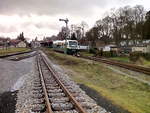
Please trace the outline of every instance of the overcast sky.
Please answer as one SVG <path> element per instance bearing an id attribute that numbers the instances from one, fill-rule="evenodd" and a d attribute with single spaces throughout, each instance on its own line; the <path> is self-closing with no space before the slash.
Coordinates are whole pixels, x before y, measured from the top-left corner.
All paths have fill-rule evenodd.
<path id="1" fill-rule="evenodd" d="M 47 36 L 56 35 L 64 24 L 63 22 L 59 22 L 59 18 L 66 18 L 66 17 L 70 20 L 68 24 L 78 24 L 83 20 L 87 22 L 89 26 L 89 28 L 93 26 L 96 20 L 102 18 L 105 12 L 110 10 L 112 8 L 117 8 L 122 7 L 126 5 L 134 6 L 138 4 L 138 5 L 142 5 L 147 9 L 145 10 L 150 10 L 150 0 L 0 0 L 0 36 L 6 36 L 15 38 L 20 32 L 24 32 L 25 36 L 26 37 L 31 38 L 35 38 L 36 36 L 40 38 L 44 36 Z"/>

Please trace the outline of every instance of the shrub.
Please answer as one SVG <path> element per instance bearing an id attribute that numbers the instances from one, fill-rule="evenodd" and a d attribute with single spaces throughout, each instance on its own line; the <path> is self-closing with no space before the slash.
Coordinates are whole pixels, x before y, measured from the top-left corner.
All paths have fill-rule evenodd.
<path id="1" fill-rule="evenodd" d="M 118 55 L 116 51 L 109 51 L 112 52 L 111 55 L 111 57 L 117 57 Z"/>
<path id="2" fill-rule="evenodd" d="M 146 53 L 138 52 L 132 52 L 131 54 L 130 52 L 130 57 L 129 57 L 131 61 L 135 61 L 134 62 L 138 60 L 140 57 L 144 57 L 146 60 L 150 60 L 150 53 Z"/>
<path id="3" fill-rule="evenodd" d="M 108 51 L 104 51 L 103 54 L 104 57 L 111 57 L 111 53 Z"/>
<path id="4" fill-rule="evenodd" d="M 96 54 L 97 52 L 97 48 L 91 48 L 89 51 L 89 53 Z"/>
<path id="5" fill-rule="evenodd" d="M 106 57 L 116 57 L 117 56 L 117 52 L 115 51 L 104 51 L 101 53 L 100 51 L 101 56 Z"/>
<path id="6" fill-rule="evenodd" d="M 130 53 L 130 58 L 129 56 L 130 61 L 133 61 L 134 62 L 138 60 L 141 55 L 141 52 L 134 52 Z"/>
<path id="7" fill-rule="evenodd" d="M 146 60 L 150 60 L 150 53 L 143 53 L 143 55 L 142 55 Z"/>

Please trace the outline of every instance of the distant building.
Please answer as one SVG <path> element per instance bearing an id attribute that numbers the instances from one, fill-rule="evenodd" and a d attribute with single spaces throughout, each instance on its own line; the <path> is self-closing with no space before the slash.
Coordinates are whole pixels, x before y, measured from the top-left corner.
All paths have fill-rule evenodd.
<path id="1" fill-rule="evenodd" d="M 17 47 L 27 47 L 27 45 L 24 41 L 20 41 L 16 46 Z"/>
<path id="2" fill-rule="evenodd" d="M 52 47 L 53 43 L 54 42 L 50 40 L 48 41 L 40 41 L 40 45 L 43 47 Z"/>
<path id="3" fill-rule="evenodd" d="M 115 46 L 117 45 L 108 44 L 110 45 L 99 46 L 98 50 L 99 48 L 99 50 L 108 51 L 115 50 L 115 51 L 119 49 Z"/>
<path id="4" fill-rule="evenodd" d="M 131 47 L 132 51 L 133 52 L 137 52 L 150 53 L 150 45 L 147 45 L 143 46 L 135 46 Z"/>
<path id="5" fill-rule="evenodd" d="M 140 45 L 132 46 L 131 45 L 127 47 L 126 46 L 122 46 L 120 47 L 121 51 L 122 52 L 127 53 L 136 52 L 149 53 L 150 53 L 150 44 L 144 44 Z"/>
<path id="6" fill-rule="evenodd" d="M 0 37 L 0 48 L 2 48 L 7 46 L 8 47 L 10 42 L 10 38 L 6 38 Z"/>
<path id="7" fill-rule="evenodd" d="M 105 44 L 103 41 L 97 40 L 96 40 L 95 44 L 97 49 L 99 50 L 104 49 L 102 48 L 106 45 Z"/>
<path id="8" fill-rule="evenodd" d="M 17 39 L 13 40 L 10 40 L 10 47 L 27 47 L 27 46 L 26 42 L 19 40 L 15 40 Z"/>
<path id="9" fill-rule="evenodd" d="M 42 47 L 41 46 L 40 41 L 32 41 L 31 43 L 31 47 L 34 48 Z"/>
<path id="10" fill-rule="evenodd" d="M 36 36 L 35 40 L 32 40 L 31 43 L 30 43 L 32 48 L 37 48 L 41 47 L 40 40 L 39 42 Z"/>
<path id="11" fill-rule="evenodd" d="M 113 51 L 117 53 L 119 55 L 121 51 L 120 47 L 114 46 L 112 46 L 111 49 L 111 51 Z"/>

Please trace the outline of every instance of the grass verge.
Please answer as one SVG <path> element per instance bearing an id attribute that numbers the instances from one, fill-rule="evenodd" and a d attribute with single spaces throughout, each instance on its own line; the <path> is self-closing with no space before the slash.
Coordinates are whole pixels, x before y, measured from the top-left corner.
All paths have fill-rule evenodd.
<path id="1" fill-rule="evenodd" d="M 147 60 L 142 57 L 140 57 L 135 63 L 138 65 L 146 67 L 150 67 L 150 61 Z"/>
<path id="2" fill-rule="evenodd" d="M 19 52 L 23 52 L 31 50 L 28 48 L 8 48 L 7 50 L 5 49 L 0 49 L 0 55 L 4 55 L 11 54 Z"/>
<path id="3" fill-rule="evenodd" d="M 109 59 L 120 61 L 125 62 L 130 62 L 130 61 L 128 57 L 113 57 Z"/>
<path id="4" fill-rule="evenodd" d="M 146 67 L 150 67 L 150 61 L 147 60 L 141 57 L 135 62 L 130 61 L 129 57 L 114 57 L 110 58 L 110 59 L 123 62 L 128 63 L 129 63 L 141 66 Z"/>
<path id="5" fill-rule="evenodd" d="M 108 58 L 110 59 L 123 62 L 128 63 L 134 64 L 145 67 L 150 67 L 150 61 L 147 60 L 141 57 L 135 62 L 130 61 L 129 57 L 125 56 L 122 56 L 118 57 L 112 57 Z M 81 51 L 80 54 L 82 56 L 94 56 L 94 54 L 84 51 Z"/>
<path id="6" fill-rule="evenodd" d="M 93 56 L 95 55 L 86 51 L 81 51 L 80 54 L 82 56 Z"/>
<path id="7" fill-rule="evenodd" d="M 104 65 L 103 67 L 104 64 L 99 63 L 92 61 L 82 59 L 54 52 L 49 49 L 44 49 L 45 53 L 49 56 L 49 58 L 54 60 L 59 64 L 65 68 L 73 71 L 70 75 L 70 77 L 78 83 L 81 84 L 83 84 L 95 90 L 100 94 L 113 102 L 113 104 L 115 104 L 122 107 L 130 112 L 135 113 L 149 113 L 150 111 L 150 100 L 149 102 L 150 96 L 150 87 L 146 84 L 140 82 L 136 80 L 123 75 L 117 73 L 112 71 L 113 70 L 107 69 Z"/>

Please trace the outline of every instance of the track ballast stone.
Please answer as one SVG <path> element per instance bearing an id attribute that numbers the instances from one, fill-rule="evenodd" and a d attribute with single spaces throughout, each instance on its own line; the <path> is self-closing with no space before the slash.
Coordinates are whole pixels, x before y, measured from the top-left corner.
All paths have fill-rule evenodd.
<path id="1" fill-rule="evenodd" d="M 38 94 L 43 91 L 39 89 L 42 87 L 37 85 L 40 80 L 38 78 L 39 74 L 36 61 L 34 61 L 34 66 L 32 71 L 26 78 L 25 82 L 23 86 L 19 91 L 18 94 L 18 98 L 16 106 L 16 113 L 36 113 L 33 111 L 33 107 L 35 109 L 39 109 L 39 111 L 39 113 L 43 111 L 40 111 L 40 110 L 45 109 L 45 105 L 41 106 L 43 102 L 44 100 L 40 98 L 43 95 L 36 95 L 36 93 Z M 57 65 L 52 62 L 47 58 L 45 54 L 42 53 L 42 54 L 46 59 L 48 62 L 58 74 L 57 74 L 60 80 L 64 82 L 63 83 L 76 99 L 87 111 L 87 113 L 108 113 L 105 109 L 97 105 L 96 102 L 87 95 L 86 94 L 75 82 L 71 80 L 67 74 Z M 54 95 L 52 99 L 51 97 L 51 101 L 54 102 L 52 105 L 53 108 L 58 109 L 61 107 L 59 106 L 66 107 L 71 107 L 73 106 L 69 103 L 66 105 L 61 104 L 61 105 L 56 103 L 62 101 L 66 101 L 69 99 L 66 97 L 59 99 L 58 97 L 54 98 Z M 53 113 L 79 113 L 75 110 L 71 110 L 69 111 L 66 110 L 62 111 L 57 111 Z M 55 94 L 53 93 L 55 90 L 55 86 L 54 89 L 48 91 L 51 92 L 48 94 Z M 38 96 L 40 96 L 39 99 L 35 99 L 34 97 L 35 95 Z M 32 90 L 36 88 L 40 88 L 37 90 Z M 56 91 L 59 92 L 60 89 Z M 46 74 L 46 70 L 44 73 Z M 39 105 L 40 105 L 38 108 L 37 106 Z M 51 86 L 48 87 L 52 88 Z M 36 104 L 38 105 L 36 106 L 35 106 Z"/>

